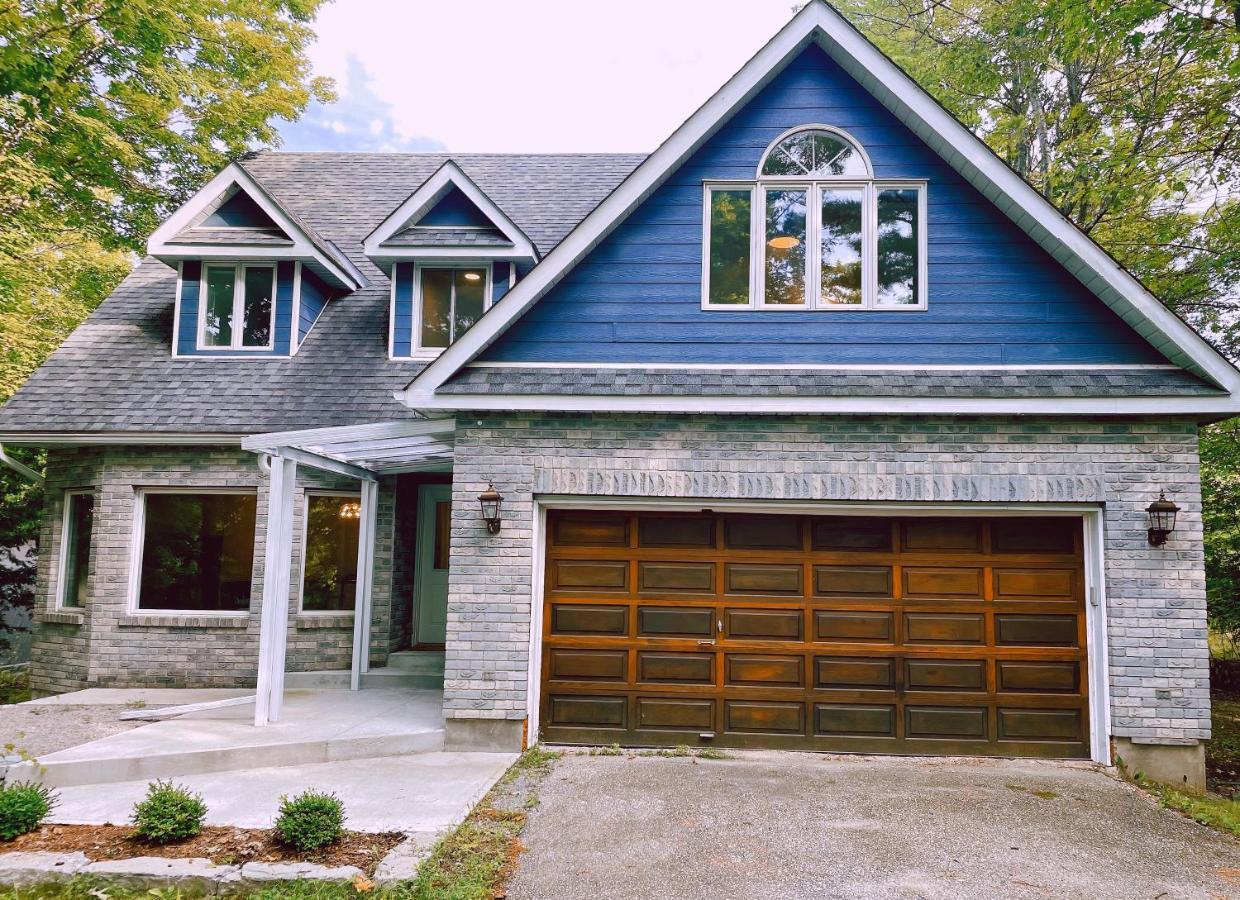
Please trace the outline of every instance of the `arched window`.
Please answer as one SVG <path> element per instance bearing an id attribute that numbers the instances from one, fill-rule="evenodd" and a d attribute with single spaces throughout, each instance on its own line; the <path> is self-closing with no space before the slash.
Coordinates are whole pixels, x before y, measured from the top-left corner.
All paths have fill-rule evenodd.
<path id="1" fill-rule="evenodd" d="M 827 126 L 813 125 L 796 128 L 777 137 L 762 155 L 754 183 L 705 184 L 704 308 L 831 309 L 925 309 L 925 182 L 875 180 L 873 167 L 863 148 L 846 132 Z"/>

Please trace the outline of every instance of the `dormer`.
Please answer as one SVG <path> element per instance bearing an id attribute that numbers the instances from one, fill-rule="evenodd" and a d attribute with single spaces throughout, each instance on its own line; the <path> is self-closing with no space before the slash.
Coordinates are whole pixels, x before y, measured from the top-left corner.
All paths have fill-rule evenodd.
<path id="1" fill-rule="evenodd" d="M 537 250 L 517 224 L 457 165 L 449 159 L 365 239 L 365 254 L 390 276 L 392 287 L 392 309 L 389 348 L 392 358 L 432 358 L 456 340 L 515 285 L 518 275 L 537 262 Z"/>
<path id="2" fill-rule="evenodd" d="M 148 241 L 148 254 L 179 270 L 172 352 L 174 356 L 285 357 L 295 354 L 329 300 L 366 286 L 363 275 L 334 244 L 322 238 L 269 194 L 241 165 L 233 164 L 220 173 L 161 226 Z"/>

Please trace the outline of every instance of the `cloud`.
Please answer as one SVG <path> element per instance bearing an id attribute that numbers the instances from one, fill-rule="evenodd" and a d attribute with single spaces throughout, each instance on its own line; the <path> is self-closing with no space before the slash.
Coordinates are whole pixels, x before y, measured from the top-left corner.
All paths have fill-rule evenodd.
<path id="1" fill-rule="evenodd" d="M 393 127 L 393 105 L 374 92 L 372 79 L 360 59 L 350 53 L 344 83 L 337 85 L 339 99 L 330 105 L 314 101 L 298 121 L 281 124 L 278 129 L 283 139 L 282 149 L 292 151 L 337 151 L 400 152 L 437 151 L 445 149 L 443 142 L 423 136 L 410 137 L 400 133 Z"/>

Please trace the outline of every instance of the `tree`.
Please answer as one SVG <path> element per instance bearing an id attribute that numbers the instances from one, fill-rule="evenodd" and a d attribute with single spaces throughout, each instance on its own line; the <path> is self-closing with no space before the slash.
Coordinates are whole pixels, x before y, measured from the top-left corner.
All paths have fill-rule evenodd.
<path id="1" fill-rule="evenodd" d="M 215 172 L 248 151 L 278 142 L 274 119 L 294 120 L 312 99 L 331 100 L 330 83 L 311 75 L 305 49 L 314 36 L 309 24 L 323 0 L 5 0 L 0 3 L 0 328 L 4 349 L 0 365 L 0 401 L 7 397 L 128 271 L 148 232 Z"/>

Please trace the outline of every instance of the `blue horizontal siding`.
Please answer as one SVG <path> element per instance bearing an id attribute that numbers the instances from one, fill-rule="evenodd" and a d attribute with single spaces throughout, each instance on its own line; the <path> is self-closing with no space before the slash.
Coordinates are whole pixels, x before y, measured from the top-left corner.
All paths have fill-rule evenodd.
<path id="1" fill-rule="evenodd" d="M 394 357 L 410 357 L 412 350 L 413 298 L 413 263 L 396 263 L 393 268 L 394 298 L 393 333 L 392 349 Z"/>
<path id="2" fill-rule="evenodd" d="M 277 264 L 275 306 L 274 347 L 269 350 L 234 351 L 226 349 L 200 349 L 196 347 L 200 295 L 201 261 L 187 261 L 182 264 L 182 279 L 177 347 L 179 355 L 194 356 L 224 356 L 241 358 L 259 356 L 289 356 L 291 347 L 295 264 L 291 261 L 282 261 Z"/>
<path id="3" fill-rule="evenodd" d="M 802 53 L 481 356 L 486 360 L 511 361 L 834 363 L 1149 363 L 1166 361 L 1061 266 L 815 46 Z M 752 179 L 764 150 L 782 131 L 812 122 L 839 126 L 858 139 L 871 157 L 877 177 L 927 179 L 928 310 L 876 312 L 705 311 L 701 309 L 702 183 L 703 179 Z"/>
<path id="4" fill-rule="evenodd" d="M 316 276 L 311 272 L 303 267 L 300 288 L 301 295 L 299 307 L 298 338 L 297 342 L 299 346 L 305 339 L 330 298 L 330 289 Z"/>

